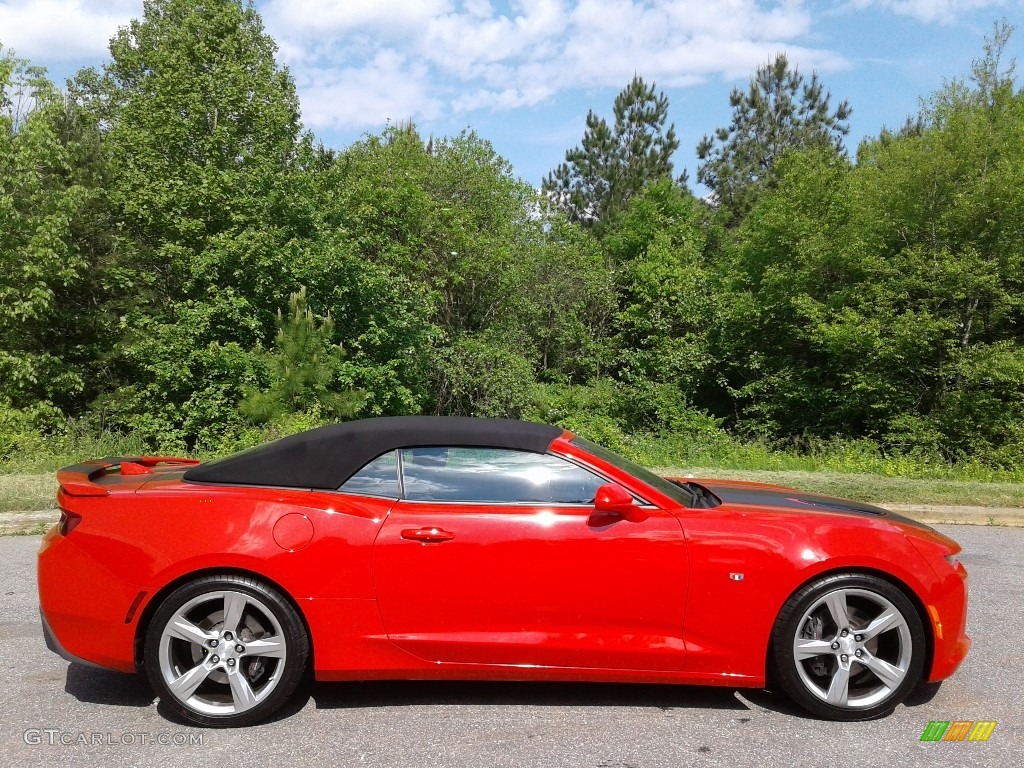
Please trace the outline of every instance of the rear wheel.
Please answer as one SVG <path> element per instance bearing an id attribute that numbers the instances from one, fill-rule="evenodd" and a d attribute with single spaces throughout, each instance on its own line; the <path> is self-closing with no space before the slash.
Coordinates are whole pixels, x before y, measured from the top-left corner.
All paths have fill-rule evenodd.
<path id="1" fill-rule="evenodd" d="M 226 575 L 205 577 L 179 587 L 162 601 L 148 627 L 144 649 L 144 660 L 149 679 L 165 705 L 185 720 L 208 726 L 236 726 L 252 724 L 266 718 L 289 698 L 302 678 L 310 648 L 303 623 L 294 608 L 277 590 L 248 577 Z"/>
<path id="2" fill-rule="evenodd" d="M 798 704 L 819 717 L 836 720 L 864 720 L 888 714 L 911 692 L 922 674 L 926 645 L 924 630 L 918 613 L 906 595 L 894 585 L 875 576 L 856 574 L 838 574 L 818 579 L 795 593 L 784 606 L 775 624 L 772 649 L 775 675 L 783 690 Z"/>

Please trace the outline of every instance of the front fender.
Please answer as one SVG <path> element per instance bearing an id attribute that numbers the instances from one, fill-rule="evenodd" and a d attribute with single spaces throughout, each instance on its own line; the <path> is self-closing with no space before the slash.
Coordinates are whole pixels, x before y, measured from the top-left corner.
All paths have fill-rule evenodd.
<path id="1" fill-rule="evenodd" d="M 683 632 L 687 651 L 687 671 L 697 674 L 752 677 L 764 684 L 767 653 L 776 617 L 788 598 L 804 585 L 823 574 L 837 572 L 873 572 L 903 585 L 920 605 L 937 586 L 935 574 L 899 528 L 882 519 L 856 518 L 840 515 L 797 515 L 779 511 L 740 512 L 723 507 L 708 510 L 685 510 L 679 514 L 685 532 L 690 560 L 690 577 Z"/>

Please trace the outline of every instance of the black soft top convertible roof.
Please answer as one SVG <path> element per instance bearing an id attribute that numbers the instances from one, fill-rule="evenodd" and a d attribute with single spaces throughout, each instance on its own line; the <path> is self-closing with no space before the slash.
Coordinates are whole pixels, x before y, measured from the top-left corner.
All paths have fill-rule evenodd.
<path id="1" fill-rule="evenodd" d="M 294 435 L 191 468 L 183 474 L 186 481 L 202 483 L 233 484 L 322 489 L 336 489 L 372 459 L 395 448 L 443 446 L 492 447 L 544 453 L 554 439 L 562 434 L 562 428 L 515 420 L 428 416 L 405 416 L 368 419 L 321 427 Z"/>

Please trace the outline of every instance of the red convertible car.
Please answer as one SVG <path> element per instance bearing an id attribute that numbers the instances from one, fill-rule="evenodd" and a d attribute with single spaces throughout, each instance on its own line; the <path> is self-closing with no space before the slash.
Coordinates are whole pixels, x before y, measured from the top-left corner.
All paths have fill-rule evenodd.
<path id="1" fill-rule="evenodd" d="M 921 679 L 940 681 L 953 673 L 966 654 L 966 576 L 956 543 L 932 529 L 876 507 L 773 486 L 715 480 L 665 479 L 560 428 L 516 421 L 434 417 L 376 418 L 319 428 L 209 463 L 166 457 L 109 458 L 75 465 L 58 472 L 61 522 L 45 535 L 38 560 L 40 606 L 47 645 L 66 659 L 129 673 L 142 669 L 173 714 L 202 725 L 244 725 L 264 719 L 288 698 L 309 668 L 317 680 L 482 679 L 650 682 L 749 687 L 776 686 L 816 716 L 850 721 L 889 713 Z"/>

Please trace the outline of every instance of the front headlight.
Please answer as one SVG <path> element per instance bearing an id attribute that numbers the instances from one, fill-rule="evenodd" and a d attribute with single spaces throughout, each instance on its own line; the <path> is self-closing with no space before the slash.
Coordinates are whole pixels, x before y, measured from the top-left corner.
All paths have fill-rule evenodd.
<path id="1" fill-rule="evenodd" d="M 956 566 L 960 559 L 961 552 L 945 555 L 944 558 L 951 566 Z"/>

